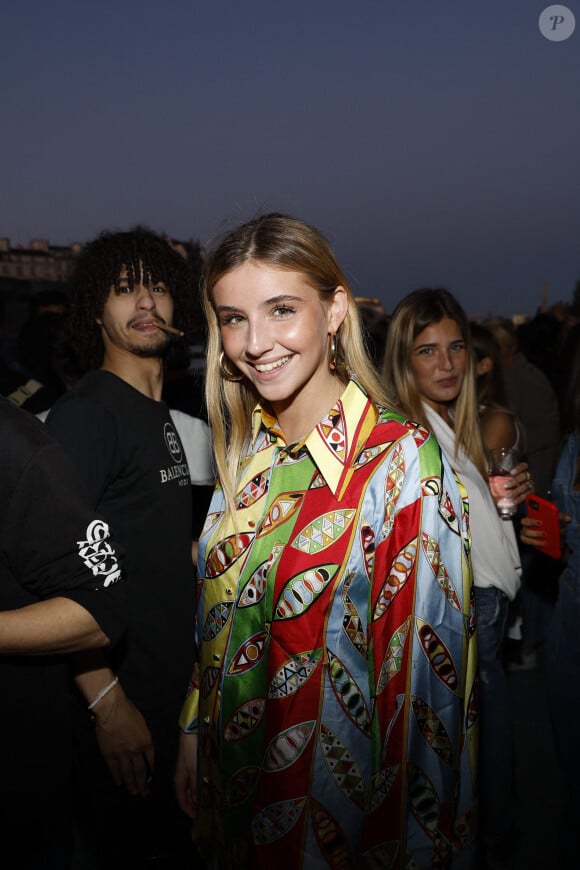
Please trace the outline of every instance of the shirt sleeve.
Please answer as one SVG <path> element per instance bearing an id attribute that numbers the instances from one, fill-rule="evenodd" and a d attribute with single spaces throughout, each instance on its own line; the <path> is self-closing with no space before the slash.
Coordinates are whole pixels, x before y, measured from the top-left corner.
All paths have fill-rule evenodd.
<path id="1" fill-rule="evenodd" d="M 195 664 L 190 680 L 178 722 L 179 726 L 184 733 L 197 733 L 199 729 L 199 665 Z"/>
<path id="2" fill-rule="evenodd" d="M 371 591 L 369 668 L 375 703 L 373 734 L 377 784 L 392 780 L 394 784 L 378 812 L 406 819 L 405 838 L 409 852 L 422 861 L 419 866 L 433 866 L 437 836 L 456 852 L 466 844 L 457 842 L 458 832 L 468 832 L 473 803 L 475 752 L 474 684 L 476 655 L 466 507 L 455 478 L 432 435 L 420 446 L 411 436 L 403 437 L 385 461 L 385 520 L 377 541 Z M 412 813 L 407 812 L 406 801 L 413 805 Z"/>
<path id="3" fill-rule="evenodd" d="M 212 466 L 212 453 L 209 428 L 204 421 L 176 409 L 170 409 L 169 413 L 177 430 L 185 452 L 190 474 L 191 484 L 201 486 L 213 486 L 215 482 L 215 476 Z"/>
<path id="4" fill-rule="evenodd" d="M 124 631 L 126 622 L 126 596 L 122 574 L 123 554 L 118 544 L 111 539 L 108 524 L 90 508 L 80 493 L 81 488 L 68 459 L 57 444 L 48 442 L 35 453 L 25 467 L 14 489 L 6 514 L 3 548 L 12 574 L 23 591 L 22 605 L 62 595 L 75 601 L 88 610 L 112 643 L 118 640 Z"/>

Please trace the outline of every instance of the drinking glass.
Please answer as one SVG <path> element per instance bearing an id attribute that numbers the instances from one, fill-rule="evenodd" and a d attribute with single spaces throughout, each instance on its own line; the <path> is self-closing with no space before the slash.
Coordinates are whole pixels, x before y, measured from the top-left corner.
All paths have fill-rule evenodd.
<path id="1" fill-rule="evenodd" d="M 505 488 L 506 482 L 511 479 L 511 472 L 518 462 L 517 452 L 510 448 L 497 448 L 489 451 L 489 460 L 488 479 L 491 493 L 499 515 L 504 520 L 509 520 L 515 515 L 517 508 L 514 500 L 513 491 Z"/>

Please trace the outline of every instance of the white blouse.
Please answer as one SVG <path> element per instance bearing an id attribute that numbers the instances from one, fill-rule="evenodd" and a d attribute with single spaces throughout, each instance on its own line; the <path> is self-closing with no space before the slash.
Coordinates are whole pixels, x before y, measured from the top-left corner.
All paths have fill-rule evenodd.
<path id="1" fill-rule="evenodd" d="M 516 538 L 512 521 L 500 519 L 487 483 L 472 461 L 460 450 L 456 455 L 455 433 L 439 414 L 423 402 L 423 407 L 430 426 L 448 460 L 458 475 L 467 490 L 470 508 L 470 523 L 472 542 L 472 561 L 475 587 L 498 587 L 511 601 L 515 598 L 521 583 L 521 564 Z"/>

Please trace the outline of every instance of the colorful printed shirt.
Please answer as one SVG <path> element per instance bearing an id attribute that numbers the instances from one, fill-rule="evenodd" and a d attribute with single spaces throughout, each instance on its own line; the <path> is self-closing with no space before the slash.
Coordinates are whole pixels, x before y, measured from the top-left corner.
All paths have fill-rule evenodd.
<path id="1" fill-rule="evenodd" d="M 388 411 L 379 412 L 353 379 L 338 402 L 304 441 L 288 446 L 273 417 L 258 406 L 252 436 L 239 467 L 235 528 L 224 514 L 224 496 L 217 487 L 200 544 L 198 631 L 201 659 L 179 722 L 185 731 L 199 730 L 199 813 L 195 828 L 200 847 L 219 866 L 281 868 L 431 867 L 469 866 L 476 718 L 473 695 L 475 655 L 467 506 L 432 434 Z"/>

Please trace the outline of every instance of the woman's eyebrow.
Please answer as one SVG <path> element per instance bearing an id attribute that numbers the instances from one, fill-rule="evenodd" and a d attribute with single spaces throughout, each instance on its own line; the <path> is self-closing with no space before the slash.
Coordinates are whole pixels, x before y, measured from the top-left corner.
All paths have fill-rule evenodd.
<path id="1" fill-rule="evenodd" d="M 289 294 L 281 294 L 267 299 L 260 303 L 260 307 L 266 307 L 277 304 L 282 304 L 288 302 L 299 302 L 303 301 L 303 297 Z M 218 305 L 215 310 L 222 311 L 238 311 L 242 310 L 242 306 L 228 305 Z"/>
<path id="2" fill-rule="evenodd" d="M 297 301 L 302 301 L 302 297 L 290 294 L 282 294 L 265 300 L 263 304 L 266 305 L 279 304 L 284 302 Z"/>

